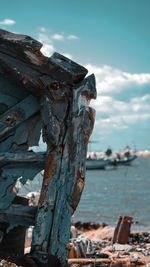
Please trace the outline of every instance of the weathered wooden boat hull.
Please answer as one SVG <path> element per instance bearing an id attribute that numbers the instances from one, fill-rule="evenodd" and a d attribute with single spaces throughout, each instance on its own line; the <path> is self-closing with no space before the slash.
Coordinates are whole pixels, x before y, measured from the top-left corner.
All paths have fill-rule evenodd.
<path id="1" fill-rule="evenodd" d="M 90 100 L 96 98 L 96 87 L 94 74 L 85 77 L 89 71 L 82 66 L 58 53 L 54 53 L 50 58 L 45 57 L 40 50 L 42 44 L 28 36 L 8 32 L 4 30 L 0 29 L 0 181 L 1 185 L 0 190 L 0 222 L 4 220 L 10 225 L 7 231 L 19 225 L 25 226 L 34 225 L 30 255 L 31 258 L 35 260 L 38 266 L 48 266 L 49 259 L 59 260 L 61 264 L 65 264 L 67 259 L 67 243 L 69 242 L 70 234 L 71 217 L 77 206 L 81 196 L 84 187 L 85 173 L 86 165 L 85 167 L 88 141 L 93 129 L 95 113 L 94 109 L 88 106 Z M 35 175 L 44 169 L 42 188 L 37 209 L 29 206 L 25 207 L 21 204 L 13 204 L 16 194 L 14 187 L 18 179 L 22 184 L 26 184 L 28 179 L 33 180 Z M 41 129 L 43 140 L 47 146 L 46 154 L 32 152 L 31 147 L 39 145 L 39 141 L 41 134 Z M 51 263 L 50 266 L 57 266 Z"/>

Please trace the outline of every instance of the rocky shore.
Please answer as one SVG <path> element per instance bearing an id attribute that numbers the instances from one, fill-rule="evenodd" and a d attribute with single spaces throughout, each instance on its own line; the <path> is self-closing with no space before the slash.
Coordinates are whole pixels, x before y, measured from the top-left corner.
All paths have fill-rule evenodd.
<path id="1" fill-rule="evenodd" d="M 84 265 L 86 261 L 75 261 L 69 260 L 70 264 L 71 263 L 77 264 L 72 266 L 90 266 L 88 267 L 97 266 L 146 266 L 150 266 L 150 232 L 131 232 L 128 244 L 116 244 L 118 243 L 112 244 L 112 240 L 114 233 L 115 228 L 109 226 L 105 224 L 101 224 L 83 223 L 83 224 L 78 222 L 75 225 L 81 238 L 89 238 L 92 242 L 93 251 L 93 255 L 88 255 L 95 260 L 95 266 L 93 261 L 87 260 L 86 265 Z"/>
<path id="2" fill-rule="evenodd" d="M 83 223 L 77 221 L 71 228 L 71 237 L 70 242 L 68 245 L 68 260 L 69 266 L 73 267 L 78 266 L 84 266 L 88 267 L 101 266 L 143 266 L 150 267 L 150 232 L 131 232 L 128 244 L 124 244 L 112 243 L 112 239 L 114 234 L 114 228 L 107 225 L 108 224 L 91 223 L 87 222 Z M 10 266 L 13 267 L 19 266 L 3 259 L 0 262 L 0 266 L 6 267 Z M 74 247 L 74 250 L 71 248 Z"/>

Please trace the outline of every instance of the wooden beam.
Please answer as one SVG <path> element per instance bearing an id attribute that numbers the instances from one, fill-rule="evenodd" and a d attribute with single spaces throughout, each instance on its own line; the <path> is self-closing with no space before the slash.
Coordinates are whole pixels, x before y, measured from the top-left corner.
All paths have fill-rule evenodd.
<path id="1" fill-rule="evenodd" d="M 32 164 L 35 163 L 39 163 L 43 164 L 43 168 L 44 166 L 45 159 L 46 153 L 44 152 L 40 152 L 36 153 L 32 152 L 24 152 L 16 153 L 7 152 L 3 153 L 0 153 L 0 166 L 7 164 L 16 163 L 28 163 Z"/>

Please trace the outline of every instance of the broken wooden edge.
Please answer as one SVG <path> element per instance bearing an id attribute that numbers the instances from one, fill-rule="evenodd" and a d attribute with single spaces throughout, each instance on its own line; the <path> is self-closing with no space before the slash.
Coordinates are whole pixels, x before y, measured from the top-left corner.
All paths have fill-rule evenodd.
<path id="1" fill-rule="evenodd" d="M 57 83 L 57 85 L 65 85 L 73 85 L 83 80 L 89 71 L 84 67 L 56 52 L 49 58 L 43 55 L 41 51 L 42 44 L 30 37 L 25 35 L 12 33 L 4 30 L 0 29 L 0 59 L 1 67 L 0 72 L 4 73 L 8 76 L 19 82 L 26 87 L 32 89 L 36 94 L 36 90 L 42 89 L 53 83 Z"/>

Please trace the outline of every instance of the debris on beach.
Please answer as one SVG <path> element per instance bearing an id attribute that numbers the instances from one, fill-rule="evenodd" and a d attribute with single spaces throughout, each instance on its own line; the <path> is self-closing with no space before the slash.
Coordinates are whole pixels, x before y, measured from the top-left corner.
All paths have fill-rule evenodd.
<path id="1" fill-rule="evenodd" d="M 109 226 L 104 224 L 85 222 L 85 223 L 78 222 L 74 223 L 80 228 L 76 228 L 73 224 L 71 230 L 71 236 L 70 241 L 67 245 L 68 255 L 68 262 L 71 267 L 80 266 L 91 267 L 98 266 L 144 266 L 149 267 L 150 259 L 150 232 L 131 232 L 129 237 L 128 244 L 121 244 L 112 242 L 115 230 L 115 228 Z M 5 265 L 8 266 L 19 266 L 17 265 Z M 91 230 L 87 230 L 87 226 Z M 100 226 L 97 228 L 98 224 Z M 31 235 L 30 238 L 31 241 Z M 30 252 L 30 246 L 29 249 Z"/>
<path id="2" fill-rule="evenodd" d="M 83 240 L 87 239 L 91 240 L 91 246 L 92 248 L 91 253 L 87 253 L 87 255 L 83 258 L 80 257 L 76 258 L 67 260 L 73 266 L 117 266 L 139 266 L 143 265 L 148 267 L 150 263 L 150 232 L 130 232 L 128 243 L 126 244 L 112 243 L 113 239 L 115 230 L 113 227 L 107 226 L 102 227 L 102 225 L 97 229 L 92 229 L 88 230 L 84 229 L 81 234 L 81 225 L 91 224 L 89 223 L 76 223 L 80 226 L 78 230 L 79 236 L 79 240 Z M 83 250 L 83 245 L 82 248 Z"/>

